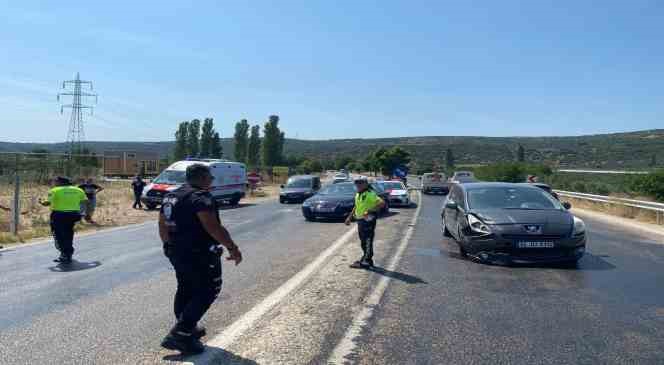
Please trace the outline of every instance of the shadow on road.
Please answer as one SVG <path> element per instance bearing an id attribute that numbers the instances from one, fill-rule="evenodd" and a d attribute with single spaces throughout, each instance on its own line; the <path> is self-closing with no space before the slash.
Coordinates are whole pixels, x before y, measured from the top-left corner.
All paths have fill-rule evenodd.
<path id="1" fill-rule="evenodd" d="M 429 283 L 418 277 L 403 273 L 394 271 L 387 270 L 383 268 L 377 267 L 372 268 L 368 270 L 387 277 L 404 282 L 408 284 L 427 284 Z"/>
<path id="2" fill-rule="evenodd" d="M 202 355 L 195 356 L 173 355 L 168 355 L 163 357 L 163 361 L 180 362 L 190 364 L 207 364 L 211 363 L 218 364 L 253 365 L 257 365 L 258 363 L 252 360 L 244 358 L 222 349 L 221 348 L 206 346 L 206 352 Z M 213 362 L 209 360 L 213 358 Z"/>
<path id="3" fill-rule="evenodd" d="M 74 260 L 68 264 L 59 264 L 55 266 L 49 267 L 49 270 L 53 272 L 68 272 L 81 271 L 95 268 L 100 266 L 103 264 L 99 261 L 87 262 L 82 262 Z"/>

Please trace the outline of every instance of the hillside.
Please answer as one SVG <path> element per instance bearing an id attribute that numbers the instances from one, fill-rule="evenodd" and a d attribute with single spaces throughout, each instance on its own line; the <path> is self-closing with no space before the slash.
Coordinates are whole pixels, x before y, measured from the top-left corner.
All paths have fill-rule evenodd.
<path id="1" fill-rule="evenodd" d="M 458 164 L 481 164 L 515 159 L 517 146 L 522 144 L 526 150 L 527 160 L 532 162 L 545 161 L 567 167 L 606 168 L 643 168 L 648 167 L 654 154 L 659 166 L 664 166 L 664 129 L 635 132 L 568 137 L 465 137 L 443 136 L 369 139 L 309 140 L 286 139 L 285 153 L 317 158 L 328 158 L 341 155 L 362 156 L 379 147 L 400 146 L 412 153 L 418 163 L 437 161 L 443 163 L 446 149 L 451 148 Z M 98 153 L 106 150 L 115 149 L 141 151 L 155 151 L 167 158 L 174 142 L 88 142 L 89 148 Z M 63 152 L 66 144 L 0 143 L 0 153 L 13 151 L 28 152 L 38 148 L 44 148 L 53 152 Z M 232 156 L 233 145 L 231 139 L 222 139 L 225 155 Z"/>

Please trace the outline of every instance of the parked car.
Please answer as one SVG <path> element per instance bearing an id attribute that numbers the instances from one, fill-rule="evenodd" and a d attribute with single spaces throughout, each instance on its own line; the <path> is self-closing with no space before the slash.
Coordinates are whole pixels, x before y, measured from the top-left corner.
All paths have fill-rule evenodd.
<path id="1" fill-rule="evenodd" d="M 442 173 L 434 172 L 432 173 L 427 173 L 423 174 L 422 179 L 422 192 L 425 194 L 433 193 L 446 194 L 449 192 L 449 184 L 446 180 L 446 176 Z"/>
<path id="2" fill-rule="evenodd" d="M 320 178 L 318 176 L 308 175 L 299 175 L 290 177 L 285 185 L 281 185 L 280 197 L 279 198 L 280 203 L 297 202 L 302 202 L 314 195 L 320 190 L 321 186 Z"/>
<path id="3" fill-rule="evenodd" d="M 203 164 L 209 166 L 214 178 L 210 190 L 216 202 L 221 203 L 229 203 L 235 206 L 245 195 L 245 191 L 247 180 L 245 164 L 217 159 L 189 159 L 173 163 L 160 174 L 149 184 L 144 188 L 141 200 L 148 209 L 152 209 L 161 204 L 164 195 L 168 192 L 176 189 L 185 183 L 185 176 L 186 168 L 193 164 Z"/>
<path id="4" fill-rule="evenodd" d="M 586 246 L 585 222 L 569 213 L 570 204 L 563 205 L 542 189 L 528 184 L 500 183 L 474 183 L 472 184 L 456 184 L 452 186 L 441 211 L 441 224 L 443 235 L 454 239 L 459 247 L 460 253 L 482 261 L 491 262 L 530 263 L 535 262 L 576 262 L 584 255 Z"/>
<path id="5" fill-rule="evenodd" d="M 385 215 L 389 213 L 389 198 L 390 194 L 384 189 L 383 182 L 382 181 L 375 181 L 370 183 L 371 189 L 386 203 L 380 213 L 381 215 Z"/>
<path id="6" fill-rule="evenodd" d="M 391 206 L 411 206 L 410 192 L 403 182 L 396 180 L 389 180 L 382 183 L 384 190 L 389 194 L 388 201 Z"/>
<path id="7" fill-rule="evenodd" d="M 333 177 L 333 184 L 348 182 L 350 181 L 348 175 L 342 174 L 338 174 Z"/>
<path id="8" fill-rule="evenodd" d="M 356 191 L 354 183 L 349 182 L 340 182 L 340 183 L 328 185 L 320 190 L 317 194 L 303 202 L 302 207 L 302 212 L 305 219 L 309 221 L 313 221 L 317 218 L 323 218 L 344 219 L 349 215 L 353 208 Z"/>
<path id="9" fill-rule="evenodd" d="M 473 172 L 469 171 L 456 171 L 450 179 L 450 183 L 463 183 L 474 182 L 478 181 L 475 177 Z"/>

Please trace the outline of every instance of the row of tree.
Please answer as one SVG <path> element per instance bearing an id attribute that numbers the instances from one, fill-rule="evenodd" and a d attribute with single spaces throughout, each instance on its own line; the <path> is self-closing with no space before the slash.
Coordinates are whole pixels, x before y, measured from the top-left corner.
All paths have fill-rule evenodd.
<path id="1" fill-rule="evenodd" d="M 221 143 L 221 138 L 219 133 L 215 131 L 213 118 L 205 118 L 201 127 L 201 121 L 197 119 L 181 122 L 175 134 L 175 148 L 173 154 L 174 160 L 180 160 L 189 157 L 212 158 L 222 158 L 223 154 L 223 149 Z"/>
<path id="2" fill-rule="evenodd" d="M 253 169 L 263 166 L 267 168 L 283 164 L 284 160 L 283 156 L 285 139 L 285 133 L 279 127 L 279 117 L 273 114 L 264 125 L 263 130 L 263 137 L 260 136 L 261 130 L 259 125 L 250 126 L 246 118 L 235 124 L 235 131 L 233 140 L 234 144 L 234 157 L 236 161 L 244 163 Z"/>

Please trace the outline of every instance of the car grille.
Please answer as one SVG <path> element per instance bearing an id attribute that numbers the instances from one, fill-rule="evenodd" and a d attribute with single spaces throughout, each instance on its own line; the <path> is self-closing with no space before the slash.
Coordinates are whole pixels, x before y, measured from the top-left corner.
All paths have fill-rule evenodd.
<path id="1" fill-rule="evenodd" d="M 152 197 L 163 197 L 165 194 L 165 192 L 156 190 L 149 190 L 146 195 Z"/>
<path id="2" fill-rule="evenodd" d="M 553 241 L 561 239 L 565 237 L 562 235 L 539 235 L 535 234 L 531 235 L 513 234 L 503 234 L 502 237 L 506 239 L 518 241 L 529 241 L 538 240 L 536 241 L 546 240 Z"/>

